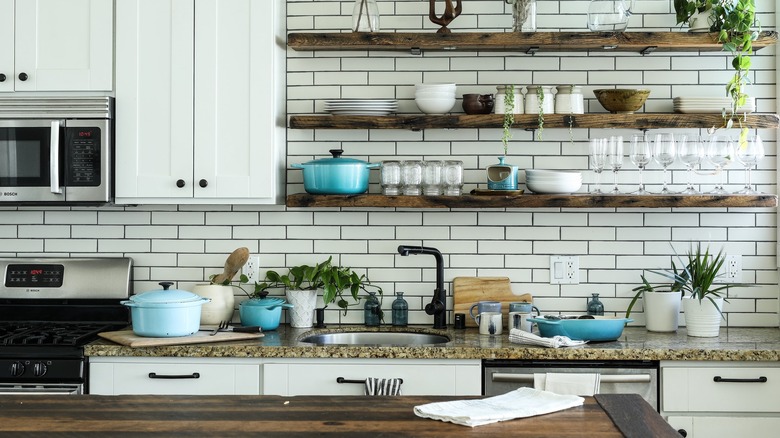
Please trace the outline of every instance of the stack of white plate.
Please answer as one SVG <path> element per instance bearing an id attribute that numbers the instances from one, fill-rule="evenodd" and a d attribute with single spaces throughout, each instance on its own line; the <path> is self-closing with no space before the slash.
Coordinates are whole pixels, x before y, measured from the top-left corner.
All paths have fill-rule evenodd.
<path id="1" fill-rule="evenodd" d="M 456 101 L 456 84 L 452 83 L 427 83 L 425 84 L 417 84 L 415 87 L 415 103 L 422 112 L 428 114 L 445 114 L 452 110 Z"/>
<path id="2" fill-rule="evenodd" d="M 325 111 L 335 115 L 368 115 L 381 116 L 393 113 L 398 110 L 398 101 L 394 99 L 341 99 L 337 100 L 325 100 Z"/>
<path id="3" fill-rule="evenodd" d="M 673 99 L 674 111 L 680 113 L 722 113 L 723 109 L 731 109 L 731 98 L 727 97 L 676 97 Z M 746 104 L 738 108 L 737 113 L 750 113 L 755 111 L 755 98 L 747 98 Z"/>
<path id="4" fill-rule="evenodd" d="M 535 193 L 545 194 L 572 193 L 580 189 L 582 182 L 582 174 L 578 171 L 557 170 L 535 169 L 526 169 L 526 185 L 529 190 Z"/>

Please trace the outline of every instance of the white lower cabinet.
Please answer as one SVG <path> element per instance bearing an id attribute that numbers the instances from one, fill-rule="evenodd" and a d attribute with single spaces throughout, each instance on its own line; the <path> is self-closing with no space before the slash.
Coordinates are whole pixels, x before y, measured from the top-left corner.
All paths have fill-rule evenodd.
<path id="1" fill-rule="evenodd" d="M 780 429 L 780 362 L 661 362 L 661 413 L 675 429 L 684 430 L 688 438 L 710 438 L 748 436 L 753 438 L 768 437 L 777 437 Z"/>
<path id="2" fill-rule="evenodd" d="M 138 394 L 173 395 L 261 395 L 262 368 L 260 360 L 219 358 L 172 358 L 92 357 L 89 362 L 89 394 L 105 395 Z"/>
<path id="3" fill-rule="evenodd" d="M 301 395 L 363 395 L 365 386 L 361 382 L 368 378 L 402 378 L 401 395 L 481 395 L 481 362 L 476 360 L 370 359 L 279 359 L 264 362 L 264 375 L 263 394 L 290 396 Z M 360 383 L 337 383 L 339 377 Z"/>

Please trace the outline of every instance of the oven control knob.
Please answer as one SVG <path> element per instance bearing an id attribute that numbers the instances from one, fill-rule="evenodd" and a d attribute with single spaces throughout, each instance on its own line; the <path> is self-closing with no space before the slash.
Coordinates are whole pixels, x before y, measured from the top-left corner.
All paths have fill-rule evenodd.
<path id="1" fill-rule="evenodd" d="M 25 371 L 25 367 L 23 363 L 18 361 L 11 363 L 10 368 L 10 372 L 11 376 L 16 377 L 21 376 Z"/>
<path id="2" fill-rule="evenodd" d="M 35 377 L 41 377 L 45 375 L 48 369 L 46 365 L 42 362 L 36 362 L 33 366 L 33 373 Z"/>

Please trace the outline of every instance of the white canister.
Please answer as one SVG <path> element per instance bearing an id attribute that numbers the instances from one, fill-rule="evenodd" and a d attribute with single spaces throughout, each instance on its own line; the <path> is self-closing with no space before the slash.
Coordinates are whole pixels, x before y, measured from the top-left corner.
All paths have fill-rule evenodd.
<path id="1" fill-rule="evenodd" d="M 572 85 L 560 85 L 556 87 L 558 92 L 555 96 L 555 105 L 554 110 L 556 114 L 584 114 L 584 99 L 581 86 Z"/>
<path id="2" fill-rule="evenodd" d="M 201 312 L 200 323 L 203 325 L 216 325 L 222 322 L 232 320 L 234 312 L 235 299 L 233 294 L 234 290 L 232 286 L 209 284 L 198 284 L 193 287 L 192 292 L 201 297 L 210 299 L 211 301 L 203 305 Z"/>
<path id="3" fill-rule="evenodd" d="M 525 96 L 525 114 L 539 114 L 540 100 L 542 100 L 541 105 L 543 114 L 554 114 L 554 99 L 551 86 L 535 86 L 527 86 L 527 92 Z M 539 93 L 543 94 L 543 99 L 540 99 Z"/>
<path id="4" fill-rule="evenodd" d="M 495 101 L 494 110 L 495 114 L 506 114 L 506 108 L 505 97 L 508 86 L 501 85 L 496 87 L 497 91 Z M 515 85 L 514 88 L 514 114 L 523 114 L 524 106 L 523 94 L 521 93 L 522 87 Z"/>

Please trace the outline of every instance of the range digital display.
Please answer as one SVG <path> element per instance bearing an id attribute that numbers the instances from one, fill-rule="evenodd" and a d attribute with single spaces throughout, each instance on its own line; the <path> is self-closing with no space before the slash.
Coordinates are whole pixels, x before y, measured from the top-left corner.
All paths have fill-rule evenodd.
<path id="1" fill-rule="evenodd" d="M 4 283 L 6 287 L 23 287 L 54 288 L 61 287 L 63 283 L 64 271 L 64 266 L 59 264 L 9 264 L 6 271 Z"/>

